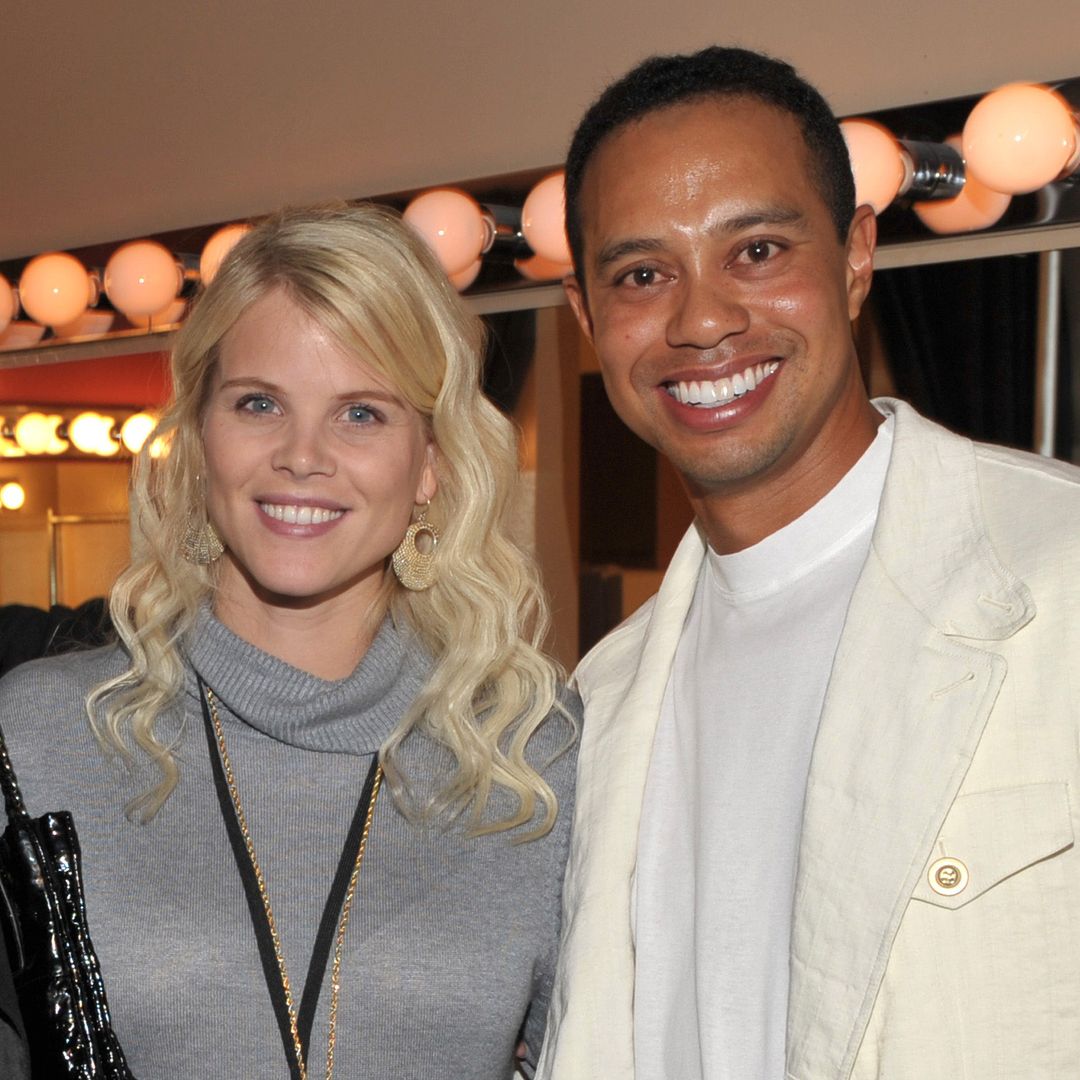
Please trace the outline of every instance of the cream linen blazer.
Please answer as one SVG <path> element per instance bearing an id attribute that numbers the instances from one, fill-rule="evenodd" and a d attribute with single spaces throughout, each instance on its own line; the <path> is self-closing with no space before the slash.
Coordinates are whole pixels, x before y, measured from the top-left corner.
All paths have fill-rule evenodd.
<path id="1" fill-rule="evenodd" d="M 1080 1075 L 1080 856 L 1074 846 L 1080 815 L 1080 469 L 1033 456 L 973 443 L 926 421 L 906 405 L 885 399 L 877 407 L 895 415 L 894 444 L 872 548 L 854 593 L 827 692 L 808 782 L 795 895 L 787 1037 L 786 1080 L 1076 1080 Z M 630 1080 L 635 1074 L 633 1050 L 634 955 L 629 904 L 644 786 L 661 701 L 706 546 L 694 527 L 680 545 L 656 598 L 593 649 L 575 673 L 585 704 L 574 831 L 565 887 L 562 949 L 538 1076 L 545 1080 Z"/>

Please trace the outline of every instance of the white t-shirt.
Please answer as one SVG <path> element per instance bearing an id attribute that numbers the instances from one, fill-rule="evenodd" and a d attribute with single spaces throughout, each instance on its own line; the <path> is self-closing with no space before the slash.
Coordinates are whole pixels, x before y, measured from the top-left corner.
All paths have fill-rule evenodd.
<path id="1" fill-rule="evenodd" d="M 641 1080 L 779 1080 L 784 1074 L 792 906 L 804 798 L 812 750 L 831 669 L 850 599 L 869 548 L 892 445 L 892 419 L 882 424 L 872 445 L 833 490 L 800 518 L 749 549 L 723 557 L 709 550 L 675 657 L 654 742 L 643 807 L 634 891 L 636 1076 Z"/>

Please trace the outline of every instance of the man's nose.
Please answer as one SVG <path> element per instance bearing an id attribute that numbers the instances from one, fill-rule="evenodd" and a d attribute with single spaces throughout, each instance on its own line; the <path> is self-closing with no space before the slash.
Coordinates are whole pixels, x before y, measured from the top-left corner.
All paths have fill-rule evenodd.
<path id="1" fill-rule="evenodd" d="M 745 332 L 749 327 L 750 320 L 749 311 L 736 292 L 727 285 L 719 275 L 701 275 L 686 276 L 677 292 L 667 331 L 667 343 L 672 347 L 686 346 L 699 349 L 709 349 L 718 345 L 729 335 Z"/>

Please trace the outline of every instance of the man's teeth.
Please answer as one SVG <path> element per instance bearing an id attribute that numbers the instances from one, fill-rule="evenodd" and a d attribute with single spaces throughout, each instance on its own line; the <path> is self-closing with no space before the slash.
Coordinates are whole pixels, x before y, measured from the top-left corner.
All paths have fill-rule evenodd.
<path id="1" fill-rule="evenodd" d="M 753 390 L 774 373 L 779 367 L 779 361 L 770 362 L 749 367 L 739 374 L 713 381 L 708 380 L 670 383 L 666 388 L 669 394 L 683 404 L 707 406 L 717 404 L 723 404 L 740 397 Z"/>
<path id="2" fill-rule="evenodd" d="M 332 510 L 319 507 L 284 504 L 277 504 L 259 503 L 260 509 L 269 516 L 279 521 L 290 524 L 307 525 L 311 524 L 316 525 L 335 520 L 343 515 L 344 510 Z"/>

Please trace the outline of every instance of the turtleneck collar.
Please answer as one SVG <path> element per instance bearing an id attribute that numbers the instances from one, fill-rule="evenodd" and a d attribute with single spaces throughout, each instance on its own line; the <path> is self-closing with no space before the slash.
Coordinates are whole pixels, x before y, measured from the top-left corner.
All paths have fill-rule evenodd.
<path id="1" fill-rule="evenodd" d="M 368 754 L 377 750 L 400 720 L 430 675 L 432 661 L 414 636 L 387 617 L 353 673 L 339 681 L 327 681 L 296 668 L 235 635 L 204 606 L 183 647 L 189 663 L 232 714 L 251 727 L 279 741 L 309 750 Z M 192 672 L 188 679 L 187 692 L 197 697 L 197 684 Z"/>

